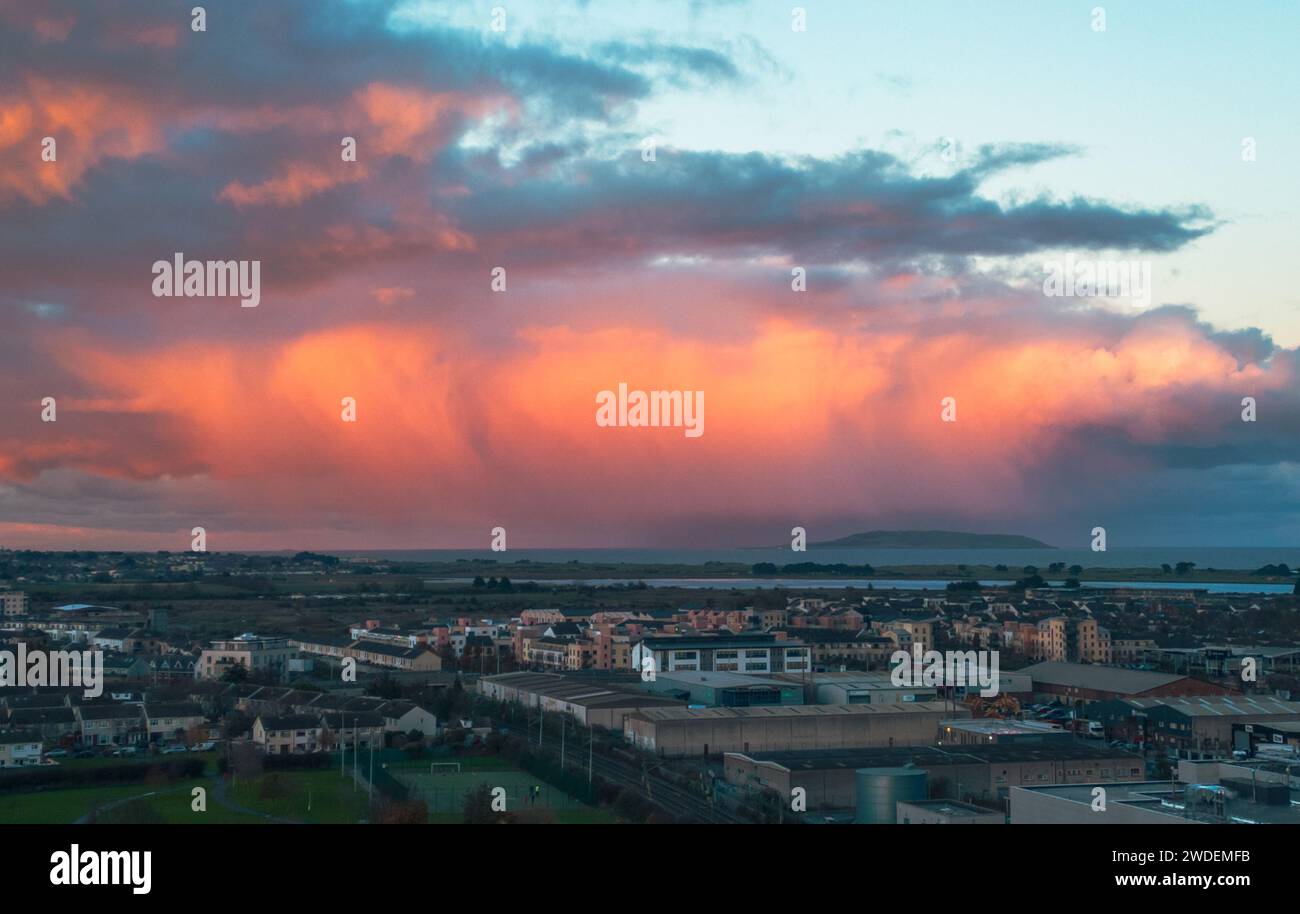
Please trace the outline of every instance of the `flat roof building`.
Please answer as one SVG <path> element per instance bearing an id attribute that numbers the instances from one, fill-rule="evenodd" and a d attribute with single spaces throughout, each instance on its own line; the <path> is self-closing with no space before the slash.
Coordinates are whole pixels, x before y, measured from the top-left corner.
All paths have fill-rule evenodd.
<path id="1" fill-rule="evenodd" d="M 797 749 L 836 749 L 874 746 L 933 745 L 939 722 L 955 714 L 951 706 L 939 701 L 889 704 L 827 705 L 697 709 L 681 708 L 648 709 L 628 716 L 623 735 L 642 749 L 666 756 L 708 755 L 729 752 L 758 752 Z M 970 713 L 959 708 L 956 716 Z"/>
<path id="2" fill-rule="evenodd" d="M 940 799 L 939 800 L 899 801 L 896 805 L 896 824 L 1005 824 L 1007 820 L 1006 813 L 954 800 Z"/>
<path id="3" fill-rule="evenodd" d="M 1010 823 L 1020 824 L 1300 824 L 1300 812 L 1296 810 L 1295 792 L 1281 785 L 1281 790 L 1252 791 L 1251 785 L 1186 784 L 1161 781 L 1140 783 L 1030 787 L 1014 787 L 1010 792 Z M 1096 787 L 1102 787 L 1104 794 L 1095 794 Z M 1097 801 L 1104 798 L 1104 806 Z"/>
<path id="4" fill-rule="evenodd" d="M 993 718 L 979 718 L 963 720 L 948 720 L 941 723 L 939 740 L 943 745 L 994 744 L 1016 744 L 1073 743 L 1075 738 L 1071 732 L 1044 722 Z"/>
<path id="5" fill-rule="evenodd" d="M 1143 759 L 1136 754 L 1080 741 L 1065 745 L 1030 745 L 910 746 L 836 750 L 745 753 L 727 752 L 724 757 L 724 775 L 729 784 L 757 790 L 769 789 L 787 797 L 796 786 L 804 789 L 809 810 L 844 809 L 855 805 L 854 772 L 858 769 L 913 766 L 927 771 L 930 798 L 975 798 L 987 802 L 1006 798 L 1009 787 L 1116 781 L 1141 781 L 1145 776 Z"/>
<path id="6" fill-rule="evenodd" d="M 1234 749 L 1250 749 L 1250 741 L 1240 729 L 1234 743 L 1234 724 L 1283 724 L 1300 722 L 1300 702 L 1285 701 L 1271 696 L 1251 696 L 1238 694 L 1223 696 L 1135 698 L 1095 703 L 1088 711 L 1110 727 L 1178 757 L 1194 759 L 1229 755 Z"/>
<path id="7" fill-rule="evenodd" d="M 690 672 L 658 673 L 653 679 L 642 683 L 642 687 L 646 692 L 675 698 L 692 705 L 707 707 L 738 707 L 803 704 L 803 687 L 799 684 L 776 679 L 735 673 L 715 672 Z"/>
<path id="8" fill-rule="evenodd" d="M 591 680 L 552 673 L 517 672 L 479 678 L 478 689 L 484 696 L 498 701 L 513 702 L 549 711 L 569 714 L 585 725 L 621 730 L 629 715 L 643 710 L 684 707 L 684 702 L 667 696 L 651 695 Z"/>
<path id="9" fill-rule="evenodd" d="M 643 639 L 632 648 L 633 669 L 640 670 L 652 669 L 658 673 L 688 671 L 707 672 L 731 672 L 766 675 L 785 672 L 805 673 L 811 670 L 810 649 L 800 641 L 771 634 L 730 635 L 657 636 Z"/>

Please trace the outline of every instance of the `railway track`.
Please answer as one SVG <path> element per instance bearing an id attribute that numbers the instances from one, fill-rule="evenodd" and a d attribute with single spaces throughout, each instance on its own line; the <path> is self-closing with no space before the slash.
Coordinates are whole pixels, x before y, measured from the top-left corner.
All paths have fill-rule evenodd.
<path id="1" fill-rule="evenodd" d="M 676 818 L 705 823 L 732 824 L 745 824 L 746 820 L 725 809 L 713 805 L 704 797 L 652 773 L 643 772 L 639 767 L 602 756 L 592 758 L 592 770 L 606 780 L 617 785 L 634 789 L 646 797 L 649 802 Z M 512 734 L 529 739 L 529 746 L 537 747 L 530 731 L 509 723 L 502 723 Z M 579 757 L 583 754 L 575 750 L 568 753 L 566 760 L 580 760 L 581 764 L 570 763 L 565 767 L 586 769 L 586 760 Z M 559 746 L 548 742 L 541 745 L 541 750 L 558 760 L 560 753 Z"/>

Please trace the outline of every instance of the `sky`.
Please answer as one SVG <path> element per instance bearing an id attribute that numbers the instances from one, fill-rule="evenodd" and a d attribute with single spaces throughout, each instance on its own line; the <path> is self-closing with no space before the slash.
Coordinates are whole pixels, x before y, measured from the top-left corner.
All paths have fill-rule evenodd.
<path id="1" fill-rule="evenodd" d="M 187 550 L 199 525 L 210 549 L 487 548 L 493 527 L 505 527 L 510 547 L 717 547 L 782 543 L 798 525 L 815 541 L 869 529 L 946 529 L 1024 534 L 1083 549 L 1101 525 L 1111 547 L 1167 545 L 1292 546 L 1300 539 L 1300 295 L 1294 282 L 1300 187 L 1295 175 L 1298 6 L 1291 3 L 920 2 L 717 0 L 490 2 L 307 0 L 208 3 L 198 31 L 190 2 L 0 1 L 0 548 Z M 701 392 L 704 434 L 671 427 L 602 427 L 596 396 L 625 382 L 632 390 Z M 258 262 L 261 296 L 255 308 L 226 295 L 155 296 L 154 263 L 185 259 Z M 1052 265 L 1083 263 L 1150 271 L 1145 295 L 1046 294 Z"/>

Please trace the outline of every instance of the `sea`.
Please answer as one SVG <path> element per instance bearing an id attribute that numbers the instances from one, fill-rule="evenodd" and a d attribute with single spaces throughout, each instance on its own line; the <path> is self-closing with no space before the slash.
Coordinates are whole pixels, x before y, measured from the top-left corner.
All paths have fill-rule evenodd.
<path id="1" fill-rule="evenodd" d="M 489 550 L 419 549 L 328 550 L 333 555 L 430 562 L 469 560 L 526 561 L 552 563 L 602 563 L 702 565 L 711 562 L 751 564 L 768 561 L 778 565 L 797 562 L 868 564 L 877 567 L 932 565 L 1005 565 L 1017 574 L 1027 564 L 1044 570 L 1053 562 L 1090 567 L 1117 568 L 1144 568 L 1189 561 L 1201 569 L 1252 571 L 1268 564 L 1283 564 L 1300 569 L 1300 547 L 1175 547 L 1114 548 L 1101 553 L 1083 549 L 920 549 L 907 548 L 839 549 L 813 549 L 797 554 L 787 548 L 678 549 L 606 548 L 511 549 L 504 554 Z"/>
<path id="2" fill-rule="evenodd" d="M 1028 566 L 1036 567 L 1050 583 L 1060 585 L 1061 579 L 1045 574 L 1049 565 L 1059 562 L 1097 568 L 1152 568 L 1192 561 L 1198 568 L 1249 572 L 1266 565 L 1284 564 L 1300 570 L 1300 547 L 1175 547 L 1115 548 L 1104 552 L 1062 549 L 813 549 L 799 554 L 784 548 L 704 549 L 510 549 L 506 554 L 487 550 L 367 550 L 335 551 L 339 556 L 425 562 L 454 562 L 460 560 L 493 560 L 504 563 L 660 564 L 704 566 L 711 562 L 750 564 L 769 562 L 778 565 L 805 561 L 826 564 L 870 565 L 881 570 L 901 566 L 946 565 L 1006 565 L 1008 577 L 980 581 L 988 587 L 1012 582 Z M 645 579 L 646 586 L 708 589 L 817 588 L 892 588 L 904 590 L 943 590 L 951 578 L 897 580 L 886 577 L 766 578 L 702 578 L 686 577 Z M 1192 582 L 1166 578 L 1159 580 L 1130 580 L 1086 583 L 1089 588 L 1121 588 L 1159 590 L 1200 590 L 1211 593 L 1286 594 L 1294 585 L 1257 582 Z M 535 579 L 540 585 L 582 583 L 594 586 L 610 586 L 635 582 L 635 576 L 592 579 Z M 511 579 L 517 584 L 533 579 L 521 574 Z"/>

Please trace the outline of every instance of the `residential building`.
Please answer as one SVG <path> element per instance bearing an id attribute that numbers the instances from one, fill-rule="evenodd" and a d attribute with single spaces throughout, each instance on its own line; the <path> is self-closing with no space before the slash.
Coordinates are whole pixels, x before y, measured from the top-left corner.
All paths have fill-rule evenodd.
<path id="1" fill-rule="evenodd" d="M 0 768 L 13 768 L 40 765 L 42 756 L 42 737 L 34 731 L 10 730 L 0 733 Z"/>
<path id="2" fill-rule="evenodd" d="M 234 638 L 213 641 L 209 648 L 202 651 L 196 671 L 196 678 L 219 679 L 233 666 L 242 666 L 248 673 L 280 680 L 284 678 L 289 660 L 298 657 L 298 650 L 287 637 L 260 637 L 251 633 L 245 633 Z"/>
<path id="3" fill-rule="evenodd" d="M 309 714 L 291 714 L 287 715 L 260 715 L 253 724 L 252 741 L 268 754 L 274 755 L 312 753 L 321 750 L 320 740 L 322 729 L 321 717 Z"/>

